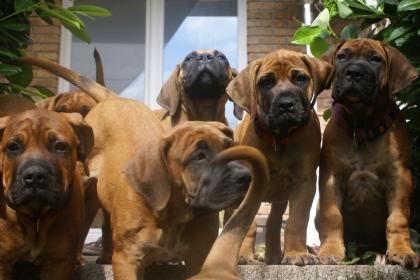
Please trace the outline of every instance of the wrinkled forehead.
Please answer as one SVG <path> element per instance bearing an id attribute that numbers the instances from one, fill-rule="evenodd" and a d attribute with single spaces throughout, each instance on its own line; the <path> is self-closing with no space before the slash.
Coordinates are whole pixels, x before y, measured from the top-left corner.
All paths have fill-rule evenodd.
<path id="1" fill-rule="evenodd" d="M 72 130 L 71 126 L 57 113 L 55 113 L 56 117 L 51 117 L 50 113 L 31 113 L 26 113 L 20 114 L 11 119 L 5 131 L 9 137 L 18 134 L 23 133 L 33 135 L 37 137 L 42 133 L 49 131 L 54 132 L 61 135 L 62 137 L 71 138 L 71 134 Z"/>
<path id="2" fill-rule="evenodd" d="M 387 57 L 386 56 L 385 50 L 380 42 L 375 40 L 367 39 L 360 39 L 356 40 L 350 40 L 345 42 L 336 53 L 348 51 L 354 56 L 357 56 L 364 57 L 372 54 L 373 53 L 380 55 L 383 57 Z"/>
<path id="3" fill-rule="evenodd" d="M 285 50 L 281 50 L 270 54 L 264 58 L 259 72 L 260 74 L 264 75 L 264 73 L 271 72 L 275 71 L 277 74 L 287 76 L 291 69 L 302 70 L 307 70 L 307 65 L 302 61 L 302 56 L 297 53 Z"/>
<path id="4" fill-rule="evenodd" d="M 224 133 L 219 129 L 211 125 L 199 125 L 190 124 L 190 127 L 186 127 L 178 129 L 169 135 L 172 140 L 172 147 L 176 153 L 179 153 L 182 158 L 188 157 L 191 152 L 199 148 L 220 149 L 226 146 L 229 146 L 233 144 L 233 140 Z"/>

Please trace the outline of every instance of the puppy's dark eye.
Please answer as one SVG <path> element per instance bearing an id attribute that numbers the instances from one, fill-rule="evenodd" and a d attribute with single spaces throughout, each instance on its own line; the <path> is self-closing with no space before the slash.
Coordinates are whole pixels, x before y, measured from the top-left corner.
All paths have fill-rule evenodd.
<path id="1" fill-rule="evenodd" d="M 23 144 L 17 141 L 13 141 L 9 143 L 5 146 L 7 152 L 15 154 L 20 153 L 23 149 Z"/>
<path id="2" fill-rule="evenodd" d="M 261 88 L 269 89 L 273 87 L 275 84 L 275 79 L 273 75 L 271 74 L 260 79 L 259 83 L 258 81 L 258 86 Z"/>
<path id="3" fill-rule="evenodd" d="M 382 58 L 378 55 L 373 55 L 370 57 L 370 61 L 377 63 L 378 63 L 382 62 Z"/>
<path id="4" fill-rule="evenodd" d="M 191 56 L 187 56 L 184 60 L 185 62 L 190 61 L 193 59 L 193 56 L 189 55 Z"/>
<path id="5" fill-rule="evenodd" d="M 226 58 L 223 54 L 219 54 L 218 53 L 217 58 L 222 60 L 226 60 Z"/>
<path id="6" fill-rule="evenodd" d="M 337 55 L 336 59 L 339 61 L 345 61 L 347 59 L 347 55 L 345 53 L 341 53 Z"/>
<path id="7" fill-rule="evenodd" d="M 203 160 L 207 158 L 207 156 L 204 152 L 200 152 L 198 153 L 193 157 L 193 161 L 199 161 Z"/>
<path id="8" fill-rule="evenodd" d="M 297 73 L 295 77 L 295 81 L 300 83 L 304 83 L 308 81 L 309 79 L 310 78 L 306 75 L 302 73 Z"/>
<path id="9" fill-rule="evenodd" d="M 67 144 L 63 142 L 59 141 L 56 141 L 53 145 L 53 149 L 55 152 L 62 153 L 67 152 L 67 151 L 69 148 Z"/>

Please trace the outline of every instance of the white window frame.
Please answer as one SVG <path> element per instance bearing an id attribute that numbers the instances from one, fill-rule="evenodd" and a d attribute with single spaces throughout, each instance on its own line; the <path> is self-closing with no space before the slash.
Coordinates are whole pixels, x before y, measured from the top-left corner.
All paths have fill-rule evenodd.
<path id="1" fill-rule="evenodd" d="M 165 0 L 146 0 L 146 18 L 145 58 L 145 68 L 144 103 L 153 109 L 159 108 L 156 100 L 163 82 L 163 61 L 164 39 L 164 6 Z M 248 62 L 247 57 L 247 0 L 237 0 L 238 34 L 238 70 L 245 68 Z M 60 52 L 59 63 L 66 67 L 70 67 L 71 61 L 71 52 L 72 34 L 62 26 L 61 31 Z M 59 78 L 58 92 L 62 92 L 69 91 L 70 87 L 69 83 Z M 63 6 L 68 7 L 73 5 L 73 0 L 63 0 Z"/>

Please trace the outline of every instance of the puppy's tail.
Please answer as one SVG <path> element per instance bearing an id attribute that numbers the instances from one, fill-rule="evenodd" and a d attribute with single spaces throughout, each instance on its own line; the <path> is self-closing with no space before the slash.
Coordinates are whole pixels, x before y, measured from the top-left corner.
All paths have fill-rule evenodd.
<path id="1" fill-rule="evenodd" d="M 105 86 L 104 72 L 103 67 L 102 61 L 99 53 L 95 47 L 94 52 L 94 57 L 96 68 L 96 82 L 103 86 Z"/>
<path id="2" fill-rule="evenodd" d="M 229 161 L 236 160 L 242 160 L 248 163 L 252 170 L 252 182 L 244 199 L 238 208 L 225 226 L 221 234 L 216 240 L 205 261 L 199 274 L 193 277 L 194 280 L 203 279 L 222 279 L 222 277 L 227 275 L 237 277 L 237 267 L 239 251 L 242 243 L 253 220 L 258 211 L 261 202 L 265 197 L 268 187 L 269 177 L 268 164 L 264 155 L 255 148 L 247 146 L 236 146 L 226 150 L 217 156 L 216 160 L 223 164 Z"/>
<path id="3" fill-rule="evenodd" d="M 9 62 L 10 63 L 21 65 L 30 65 L 39 67 L 48 71 L 66 80 L 79 88 L 93 98 L 98 103 L 106 99 L 117 96 L 117 94 L 94 81 L 72 70 L 62 66 L 50 60 L 44 58 L 32 56 L 26 56 L 18 58 L 13 61 Z"/>

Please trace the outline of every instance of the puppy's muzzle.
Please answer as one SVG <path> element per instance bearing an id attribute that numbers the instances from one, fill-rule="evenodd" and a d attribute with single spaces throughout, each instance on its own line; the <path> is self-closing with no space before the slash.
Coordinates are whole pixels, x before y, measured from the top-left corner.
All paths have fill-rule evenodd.
<path id="1" fill-rule="evenodd" d="M 12 208 L 16 210 L 22 206 L 27 206 L 34 211 L 40 211 L 46 207 L 50 209 L 61 209 L 64 205 L 68 195 L 63 186 L 58 181 L 57 172 L 52 164 L 42 159 L 30 159 L 19 165 L 7 195 L 6 196 L 6 203 Z"/>
<path id="2" fill-rule="evenodd" d="M 197 194 L 191 202 L 195 214 L 205 213 L 213 211 L 219 211 L 239 205 L 246 193 L 252 178 L 250 171 L 244 165 L 237 161 L 233 161 L 223 164 L 216 162 L 202 174 L 197 190 Z"/>

